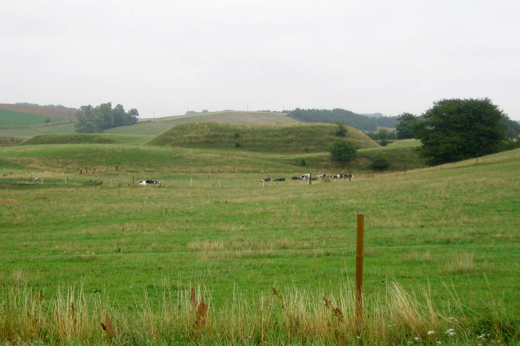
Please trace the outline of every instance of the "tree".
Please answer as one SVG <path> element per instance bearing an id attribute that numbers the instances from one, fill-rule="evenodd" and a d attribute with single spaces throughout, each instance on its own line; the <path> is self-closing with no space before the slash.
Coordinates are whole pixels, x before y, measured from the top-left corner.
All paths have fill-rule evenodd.
<path id="1" fill-rule="evenodd" d="M 114 127 L 116 127 L 126 125 L 127 115 L 125 111 L 123 106 L 121 104 L 117 104 L 112 111 L 113 118 L 114 122 Z"/>
<path id="2" fill-rule="evenodd" d="M 332 145 L 330 149 L 331 160 L 334 162 L 341 164 L 339 165 L 344 165 L 353 159 L 356 155 L 357 151 L 353 143 L 343 140 L 336 140 Z"/>
<path id="3" fill-rule="evenodd" d="M 418 121 L 418 117 L 410 113 L 405 112 L 401 114 L 397 117 L 398 124 L 396 126 L 397 139 L 407 139 L 414 138 L 413 127 Z"/>
<path id="4" fill-rule="evenodd" d="M 346 137 L 348 131 L 343 121 L 339 121 L 336 123 L 338 126 L 338 127 L 335 132 L 335 135 L 339 137 Z"/>
<path id="5" fill-rule="evenodd" d="M 507 118 L 503 112 L 487 98 L 483 99 L 448 99 L 435 102 L 433 107 L 427 111 L 422 117 L 412 128 L 413 132 L 422 143 L 420 154 L 430 165 L 434 165 L 463 160 L 497 152 L 501 150 L 506 139 L 505 132 L 504 119 Z"/>
<path id="6" fill-rule="evenodd" d="M 81 133 L 98 133 L 102 131 L 99 127 L 94 116 L 93 110 L 93 106 L 87 105 L 89 106 L 81 106 L 76 115 L 77 117 L 77 121 L 75 125 L 76 132 Z"/>
<path id="7" fill-rule="evenodd" d="M 388 139 L 389 133 L 389 131 L 385 129 L 380 129 L 377 134 L 377 136 L 380 140 L 384 140 Z"/>

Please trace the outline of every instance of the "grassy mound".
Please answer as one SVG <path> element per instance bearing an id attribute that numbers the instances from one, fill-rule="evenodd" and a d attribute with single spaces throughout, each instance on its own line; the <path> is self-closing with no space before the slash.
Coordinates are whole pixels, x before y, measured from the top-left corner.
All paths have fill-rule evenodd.
<path id="1" fill-rule="evenodd" d="M 143 119 L 136 124 L 131 126 L 125 126 L 113 128 L 106 131 L 106 133 L 129 134 L 157 135 L 170 128 L 177 125 L 187 123 L 199 123 L 204 122 L 236 124 L 283 124 L 294 123 L 298 122 L 282 113 L 256 112 L 223 111 L 221 112 L 216 112 L 200 113 L 181 116 L 164 117 L 156 119 Z"/>
<path id="2" fill-rule="evenodd" d="M 236 149 L 247 151 L 275 153 L 307 153 L 326 152 L 331 144 L 340 137 L 334 135 L 337 126 L 329 125 L 298 125 L 276 126 L 253 126 L 207 123 L 191 123 L 174 126 L 146 144 L 162 146 L 175 146 L 191 148 Z M 375 148 L 379 146 L 359 130 L 349 128 L 346 139 L 354 143 L 358 149 Z"/>

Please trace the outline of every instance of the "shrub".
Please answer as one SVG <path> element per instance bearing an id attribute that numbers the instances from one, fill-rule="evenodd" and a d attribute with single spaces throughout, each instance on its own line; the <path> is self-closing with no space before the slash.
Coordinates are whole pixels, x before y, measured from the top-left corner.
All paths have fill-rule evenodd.
<path id="1" fill-rule="evenodd" d="M 368 168 L 379 171 L 383 171 L 389 168 L 390 166 L 390 162 L 385 158 L 381 156 L 377 156 L 377 157 L 372 158 Z"/>

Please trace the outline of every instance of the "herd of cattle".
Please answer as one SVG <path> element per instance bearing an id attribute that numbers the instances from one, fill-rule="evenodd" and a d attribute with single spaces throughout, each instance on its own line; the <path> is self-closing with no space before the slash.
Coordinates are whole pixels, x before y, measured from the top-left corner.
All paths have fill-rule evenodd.
<path id="1" fill-rule="evenodd" d="M 347 179 L 351 180 L 354 176 L 351 174 L 340 174 L 328 176 L 325 174 L 318 174 L 314 177 L 309 174 L 304 174 L 300 176 L 294 176 L 290 179 L 295 180 L 317 181 L 319 179 L 327 178 L 332 179 Z M 285 178 L 278 178 L 276 179 L 272 179 L 273 182 L 282 182 L 286 180 Z M 259 180 L 263 183 L 271 181 L 270 177 Z"/>
<path id="2" fill-rule="evenodd" d="M 351 180 L 354 176 L 351 174 L 340 174 L 328 176 L 325 174 L 318 174 L 312 177 L 311 174 L 304 174 L 300 176 L 293 176 L 290 180 L 296 180 L 315 181 L 326 178 L 331 179 L 347 179 Z M 148 185 L 157 186 L 162 186 L 162 182 L 157 180 L 144 180 L 139 182 L 139 186 L 150 186 Z M 283 182 L 287 179 L 283 178 L 272 179 L 273 182 Z M 270 177 L 266 177 L 268 178 L 260 179 L 261 183 L 272 181 Z"/>

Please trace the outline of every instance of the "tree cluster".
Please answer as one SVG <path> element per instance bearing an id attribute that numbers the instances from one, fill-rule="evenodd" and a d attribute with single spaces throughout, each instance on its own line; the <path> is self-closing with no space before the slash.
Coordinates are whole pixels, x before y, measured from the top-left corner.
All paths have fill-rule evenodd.
<path id="1" fill-rule="evenodd" d="M 100 133 L 107 129 L 120 126 L 134 125 L 138 120 L 139 112 L 135 109 L 131 109 L 127 112 L 125 111 L 123 106 L 119 103 L 116 107 L 112 108 L 112 104 L 109 102 L 94 107 L 90 105 L 86 106 L 81 106 L 76 115 L 77 119 L 75 126 L 77 133 Z"/>

